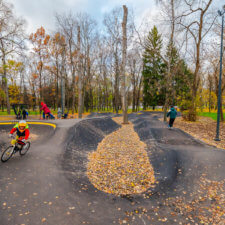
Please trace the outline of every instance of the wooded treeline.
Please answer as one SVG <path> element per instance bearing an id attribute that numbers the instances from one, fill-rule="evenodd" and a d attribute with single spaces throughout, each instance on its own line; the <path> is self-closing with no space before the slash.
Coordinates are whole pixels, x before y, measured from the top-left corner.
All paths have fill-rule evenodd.
<path id="1" fill-rule="evenodd" d="M 10 4 L 4 0 L 0 0 L 0 51 L 1 57 L 0 72 L 1 76 L 0 91 L 0 102 L 2 110 L 6 108 L 10 114 L 10 104 L 17 103 L 27 103 L 34 109 L 40 106 L 40 102 L 44 101 L 47 105 L 54 109 L 62 107 L 61 103 L 63 99 L 65 111 L 78 112 L 78 108 L 82 111 L 99 111 L 112 110 L 117 113 L 122 107 L 122 94 L 127 100 L 126 104 L 134 111 L 144 108 L 153 107 L 160 105 L 166 109 L 170 104 L 177 105 L 183 110 L 189 110 L 190 119 L 195 119 L 196 108 L 203 108 L 207 106 L 210 110 L 217 107 L 216 99 L 218 87 L 219 61 L 219 41 L 221 26 L 212 0 L 195 1 L 179 0 L 159 1 L 158 5 L 161 21 L 154 24 L 149 24 L 144 25 L 136 22 L 135 17 L 128 8 L 126 30 L 123 30 L 124 13 L 125 8 L 119 7 L 104 15 L 103 25 L 99 26 L 95 20 L 86 13 L 73 14 L 69 13 L 56 15 L 56 30 L 51 33 L 44 29 L 44 25 L 31 34 L 25 34 L 25 21 L 17 17 Z M 127 45 L 123 43 L 124 32 L 126 32 Z M 221 87 L 225 90 L 225 81 Z"/>

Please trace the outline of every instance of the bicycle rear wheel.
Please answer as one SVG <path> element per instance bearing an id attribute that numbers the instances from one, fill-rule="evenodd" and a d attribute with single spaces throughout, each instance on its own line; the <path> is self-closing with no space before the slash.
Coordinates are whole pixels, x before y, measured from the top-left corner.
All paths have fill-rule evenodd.
<path id="1" fill-rule="evenodd" d="M 30 142 L 26 142 L 26 143 L 19 152 L 21 156 L 25 155 L 29 149 L 30 147 Z"/>
<path id="2" fill-rule="evenodd" d="M 6 149 L 2 154 L 1 159 L 2 162 L 5 162 L 9 160 L 12 156 L 14 152 L 14 147 L 16 146 L 10 146 L 7 148 Z"/>

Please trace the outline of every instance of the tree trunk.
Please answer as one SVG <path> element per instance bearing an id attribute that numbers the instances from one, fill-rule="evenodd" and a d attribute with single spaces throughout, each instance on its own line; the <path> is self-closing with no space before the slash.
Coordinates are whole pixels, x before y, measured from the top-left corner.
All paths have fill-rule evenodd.
<path id="1" fill-rule="evenodd" d="M 139 82 L 137 94 L 136 105 L 136 111 L 139 111 L 140 95 L 142 84 L 142 77 L 141 77 Z"/>
<path id="2" fill-rule="evenodd" d="M 73 63 L 74 64 L 73 60 L 72 51 L 72 46 L 71 41 L 69 45 L 70 51 L 70 64 L 72 76 L 72 114 L 74 114 L 75 104 L 75 84 L 76 86 L 75 79 L 75 71 L 74 67 Z"/>
<path id="3" fill-rule="evenodd" d="M 127 46 L 127 18 L 128 10 L 126 6 L 124 4 L 123 6 L 124 14 L 123 18 L 122 27 L 123 33 L 122 50 L 122 64 L 121 68 L 122 82 L 122 101 L 123 119 L 123 123 L 126 124 L 128 123 L 127 106 L 127 100 L 126 85 L 126 81 L 125 70 L 126 64 Z"/>
<path id="4" fill-rule="evenodd" d="M 222 103 L 223 99 L 222 101 L 223 98 L 221 94 L 221 98 L 220 111 L 221 120 L 223 123 L 224 119 L 223 112 L 223 107 L 222 109 L 223 105 Z"/>
<path id="5" fill-rule="evenodd" d="M 58 81 L 59 83 L 58 79 L 59 81 L 58 76 L 58 72 L 57 70 L 56 81 L 56 105 L 58 109 L 59 105 L 59 88 Z"/>
<path id="6" fill-rule="evenodd" d="M 39 71 L 39 85 L 40 93 L 39 106 L 40 108 L 40 104 L 42 100 L 43 102 L 43 97 L 42 82 L 42 70 L 43 66 L 41 58 L 41 56 L 39 56 L 39 58 L 41 65 Z"/>
<path id="7" fill-rule="evenodd" d="M 200 68 L 200 54 L 202 38 L 203 27 L 204 19 L 205 14 L 212 2 L 212 0 L 209 0 L 207 4 L 206 5 L 205 9 L 201 9 L 200 21 L 197 23 L 199 24 L 198 26 L 199 28 L 196 36 L 194 37 L 196 41 L 196 60 L 195 65 L 194 78 L 192 88 L 192 105 L 190 111 L 190 113 L 196 114 L 196 100 L 198 85 L 198 76 Z"/>
<path id="8" fill-rule="evenodd" d="M 80 47 L 81 43 L 80 32 L 80 26 L 78 26 L 78 38 L 77 36 L 78 42 L 78 118 L 82 119 L 82 101 L 83 103 L 82 96 L 82 76 L 81 71 L 82 73 L 81 68 L 81 55 L 80 51 L 81 51 Z"/>
<path id="9" fill-rule="evenodd" d="M 10 103 L 9 99 L 8 86 L 7 75 L 6 68 L 5 64 L 6 66 L 6 61 L 4 51 L 2 56 L 3 70 L 3 85 L 6 97 L 7 111 L 7 112 L 10 116 Z"/>
<path id="10" fill-rule="evenodd" d="M 166 91 L 164 107 L 164 122 L 168 121 L 167 120 L 167 109 L 169 105 L 169 98 L 171 94 L 172 78 L 171 69 L 172 51 L 174 40 L 175 22 L 174 2 L 174 0 L 171 0 L 170 5 L 171 3 L 171 14 L 172 18 L 171 21 L 171 32 L 169 44 L 169 53 L 168 64 L 168 68 L 166 76 L 166 88 L 165 86 Z"/>
<path id="11" fill-rule="evenodd" d="M 212 84 L 210 80 L 209 86 L 210 84 L 209 89 L 209 112 L 211 112 L 211 98 Z"/>
<path id="12" fill-rule="evenodd" d="M 62 64 L 61 79 L 61 102 L 62 114 L 64 117 L 65 109 L 65 44 L 63 45 L 62 60 Z"/>
<path id="13" fill-rule="evenodd" d="M 135 112 L 136 98 L 137 98 L 136 95 L 136 87 L 134 86 L 132 100 L 132 112 Z"/>
<path id="14" fill-rule="evenodd" d="M 116 113 L 118 114 L 119 106 L 119 65 L 117 49 L 116 47 L 116 52 L 114 53 L 115 61 L 115 78 L 114 93 L 114 104 Z"/>

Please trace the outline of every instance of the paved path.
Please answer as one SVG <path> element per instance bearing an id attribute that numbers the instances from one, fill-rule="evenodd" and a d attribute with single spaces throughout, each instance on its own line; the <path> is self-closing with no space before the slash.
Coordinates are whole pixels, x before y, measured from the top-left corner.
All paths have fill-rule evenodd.
<path id="1" fill-rule="evenodd" d="M 53 135 L 43 134 L 48 138 L 43 141 L 33 143 L 27 155 L 23 157 L 15 156 L 6 163 L 0 163 L 0 224 L 5 225 L 22 225 L 20 224 L 33 225 L 45 224 L 54 225 L 77 225 L 81 224 L 106 225 L 123 223 L 136 224 L 163 224 L 158 221 L 151 223 L 147 216 L 136 215 L 134 220 L 127 216 L 127 212 L 135 212 L 141 208 L 145 208 L 152 209 L 160 206 L 160 201 L 166 196 L 172 196 L 197 189 L 196 182 L 203 173 L 214 179 L 220 180 L 225 178 L 224 170 L 225 151 L 216 149 L 205 145 L 196 141 L 188 135 L 177 129 L 169 131 L 163 123 L 157 120 L 158 115 L 147 113 L 142 115 L 132 115 L 128 118 L 134 123 L 137 132 L 143 141 L 147 143 L 148 147 L 149 156 L 156 172 L 156 176 L 159 183 L 155 190 L 155 195 L 146 198 L 147 195 L 118 197 L 108 195 L 94 189 L 85 177 L 82 178 L 83 184 L 75 181 L 79 181 L 78 176 L 85 176 L 85 171 L 79 171 L 79 168 L 75 168 L 79 160 L 88 160 L 81 157 L 73 158 L 74 169 L 66 170 L 62 165 L 65 155 L 65 144 L 67 140 L 69 129 L 79 122 L 78 120 L 67 120 L 55 121 L 57 127 Z M 168 218 L 167 224 L 174 224 L 174 222 Z M 167 215 L 168 209 L 164 208 L 164 214 Z M 84 145 L 82 151 L 89 146 Z M 153 217 L 154 211 L 149 214 Z M 88 147 L 93 148 L 93 143 Z M 85 153 L 87 157 L 89 149 Z"/>
<path id="2" fill-rule="evenodd" d="M 79 224 L 79 214 L 77 217 L 72 213 L 74 204 L 71 200 L 74 194 L 71 191 L 70 185 L 65 177 L 60 165 L 61 163 L 63 152 L 63 143 L 66 138 L 66 135 L 69 128 L 79 121 L 75 120 L 66 120 L 62 121 L 57 121 L 57 127 L 54 135 L 47 140 L 40 143 L 33 143 L 30 150 L 25 157 L 15 156 L 6 163 L 1 163 L 0 168 L 1 172 L 0 176 L 1 202 L 0 217 L 2 225 L 30 224 L 31 225 L 40 224 L 46 221 L 46 224 Z"/>

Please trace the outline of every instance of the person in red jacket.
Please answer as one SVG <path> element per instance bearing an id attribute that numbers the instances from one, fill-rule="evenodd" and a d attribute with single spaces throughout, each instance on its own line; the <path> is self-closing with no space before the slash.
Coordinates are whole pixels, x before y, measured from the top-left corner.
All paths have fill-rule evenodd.
<path id="1" fill-rule="evenodd" d="M 42 108 L 39 110 L 42 111 L 43 109 L 43 119 L 45 119 L 45 115 L 46 113 L 49 117 L 50 116 L 51 119 L 55 119 L 55 118 L 51 113 L 51 112 L 47 106 L 47 105 L 42 102 L 41 103 Z"/>
<path id="2" fill-rule="evenodd" d="M 12 140 L 15 142 L 14 145 L 18 139 L 19 140 L 25 143 L 25 142 L 29 137 L 30 132 L 29 131 L 29 127 L 27 123 L 25 123 L 27 122 L 23 120 L 21 121 L 14 126 L 10 132 L 10 137 L 13 137 L 13 133 L 16 132 L 17 135 L 16 140 Z"/>

